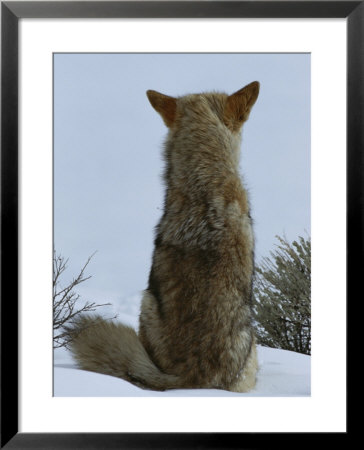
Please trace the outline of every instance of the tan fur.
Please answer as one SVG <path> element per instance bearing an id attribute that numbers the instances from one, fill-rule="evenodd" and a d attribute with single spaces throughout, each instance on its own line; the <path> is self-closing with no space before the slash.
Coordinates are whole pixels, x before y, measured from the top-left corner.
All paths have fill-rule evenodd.
<path id="1" fill-rule="evenodd" d="M 140 386 L 153 389 L 192 388 L 216 388 L 244 392 L 254 387 L 257 368 L 255 340 L 251 320 L 251 290 L 253 270 L 253 236 L 247 194 L 241 183 L 238 169 L 240 146 L 240 130 L 257 98 L 260 83 L 254 82 L 234 94 L 209 93 L 188 95 L 176 99 L 153 91 L 146 93 L 152 105 L 160 114 L 170 130 L 165 145 L 165 173 L 166 191 L 164 213 L 158 225 L 148 287 L 144 294 L 141 306 L 139 336 L 130 327 L 105 321 L 99 317 L 82 318 L 69 329 L 72 338 L 71 349 L 81 368 L 120 377 Z"/>
<path id="2" fill-rule="evenodd" d="M 150 102 L 155 109 L 157 111 L 161 114 L 165 123 L 167 127 L 171 126 L 175 120 L 176 110 L 176 100 L 175 98 L 164 95 L 152 90 L 148 90 L 147 95 Z"/>

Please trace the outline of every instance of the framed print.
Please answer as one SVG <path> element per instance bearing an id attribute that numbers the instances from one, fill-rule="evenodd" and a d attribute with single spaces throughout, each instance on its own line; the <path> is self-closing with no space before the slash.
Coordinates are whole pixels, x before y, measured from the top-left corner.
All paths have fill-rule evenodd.
<path id="1" fill-rule="evenodd" d="M 187 1 L 137 2 L 8 2 L 1 3 L 2 63 L 1 236 L 1 316 L 2 446 L 8 448 L 142 448 L 150 446 L 178 448 L 218 448 L 262 446 L 265 439 L 288 439 L 298 433 L 309 440 L 311 433 L 340 433 L 341 439 L 347 437 L 346 330 L 347 301 L 354 295 L 362 269 L 362 229 L 363 75 L 364 7 L 362 2 Z M 72 362 L 62 351 L 52 350 L 52 256 L 61 277 L 67 263 L 73 274 L 82 271 L 78 291 L 92 302 L 83 304 L 87 311 L 101 310 L 109 318 L 117 316 L 135 327 L 141 298 L 133 294 L 146 283 L 153 246 L 153 227 L 164 209 L 159 177 L 163 165 L 158 153 L 167 129 L 176 120 L 174 102 L 188 93 L 203 92 L 203 105 L 217 105 L 236 94 L 255 103 L 259 80 L 260 94 L 243 135 L 243 175 L 251 192 L 257 238 L 256 251 L 264 257 L 274 245 L 264 228 L 267 222 L 272 235 L 282 233 L 292 240 L 301 232 L 291 224 L 298 223 L 303 232 L 312 230 L 312 346 L 302 330 L 299 359 L 290 359 L 291 377 L 277 382 L 277 362 L 266 349 L 258 348 L 261 383 L 253 395 L 224 390 L 181 390 L 179 394 L 139 390 L 137 379 L 127 371 L 133 385 L 113 377 L 106 388 L 100 374 L 71 370 Z M 223 130 L 235 129 L 223 106 Z M 262 204 L 254 200 L 258 186 L 263 186 Z M 274 226 L 274 219 L 285 214 L 284 225 Z M 105 303 L 129 305 L 126 309 L 109 307 Z M 157 294 L 150 274 L 148 291 Z M 182 101 L 192 105 L 196 98 L 192 96 Z M 255 147 L 256 155 L 247 155 Z"/>

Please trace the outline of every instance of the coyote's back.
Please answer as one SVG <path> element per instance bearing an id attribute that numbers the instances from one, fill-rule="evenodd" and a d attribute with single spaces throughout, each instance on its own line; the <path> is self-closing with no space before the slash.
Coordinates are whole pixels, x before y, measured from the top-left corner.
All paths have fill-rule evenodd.
<path id="1" fill-rule="evenodd" d="M 247 194 L 242 185 L 238 170 L 240 146 L 240 130 L 257 98 L 260 83 L 254 82 L 234 94 L 206 93 L 174 98 L 152 91 L 146 92 L 151 104 L 160 114 L 169 129 L 164 151 L 166 192 L 163 215 L 157 227 L 152 265 L 148 285 L 142 300 L 139 333 L 121 324 L 105 322 L 101 317 L 84 317 L 69 328 L 72 338 L 71 349 L 81 368 L 122 377 L 142 387 L 160 390 L 178 388 L 218 388 L 242 392 L 254 388 L 257 366 L 255 342 L 251 320 L 251 304 L 254 244 Z"/>

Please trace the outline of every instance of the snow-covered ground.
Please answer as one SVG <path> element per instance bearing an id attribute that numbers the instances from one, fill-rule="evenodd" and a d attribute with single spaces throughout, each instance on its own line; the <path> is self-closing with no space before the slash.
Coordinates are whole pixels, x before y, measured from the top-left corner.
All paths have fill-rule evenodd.
<path id="1" fill-rule="evenodd" d="M 258 353 L 259 369 L 256 388 L 247 394 L 236 393 L 220 390 L 203 389 L 189 390 L 173 390 L 162 392 L 143 390 L 121 379 L 96 373 L 79 370 L 73 360 L 69 352 L 63 348 L 54 350 L 54 396 L 71 397 L 148 397 L 152 396 L 169 397 L 187 397 L 197 396 L 201 397 L 232 396 L 311 396 L 310 356 L 288 351 L 258 346 Z M 137 328 L 140 299 L 139 294 L 115 303 L 111 306 L 98 311 L 108 317 L 118 314 L 118 320 L 133 326 Z"/>

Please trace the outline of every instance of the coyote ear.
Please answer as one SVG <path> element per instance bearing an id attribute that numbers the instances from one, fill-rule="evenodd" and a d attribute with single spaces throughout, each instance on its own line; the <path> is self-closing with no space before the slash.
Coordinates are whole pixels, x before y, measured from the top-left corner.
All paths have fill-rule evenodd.
<path id="1" fill-rule="evenodd" d="M 250 112 L 257 99 L 259 92 L 260 83 L 256 81 L 249 84 L 240 90 L 229 96 L 226 103 L 224 113 L 224 120 L 226 125 L 233 131 L 239 131 L 242 125 L 249 117 Z"/>
<path id="2" fill-rule="evenodd" d="M 150 102 L 153 107 L 161 116 L 165 123 L 167 127 L 171 127 L 175 120 L 176 112 L 176 99 L 172 97 L 162 94 L 152 90 L 148 90 L 146 94 Z"/>

